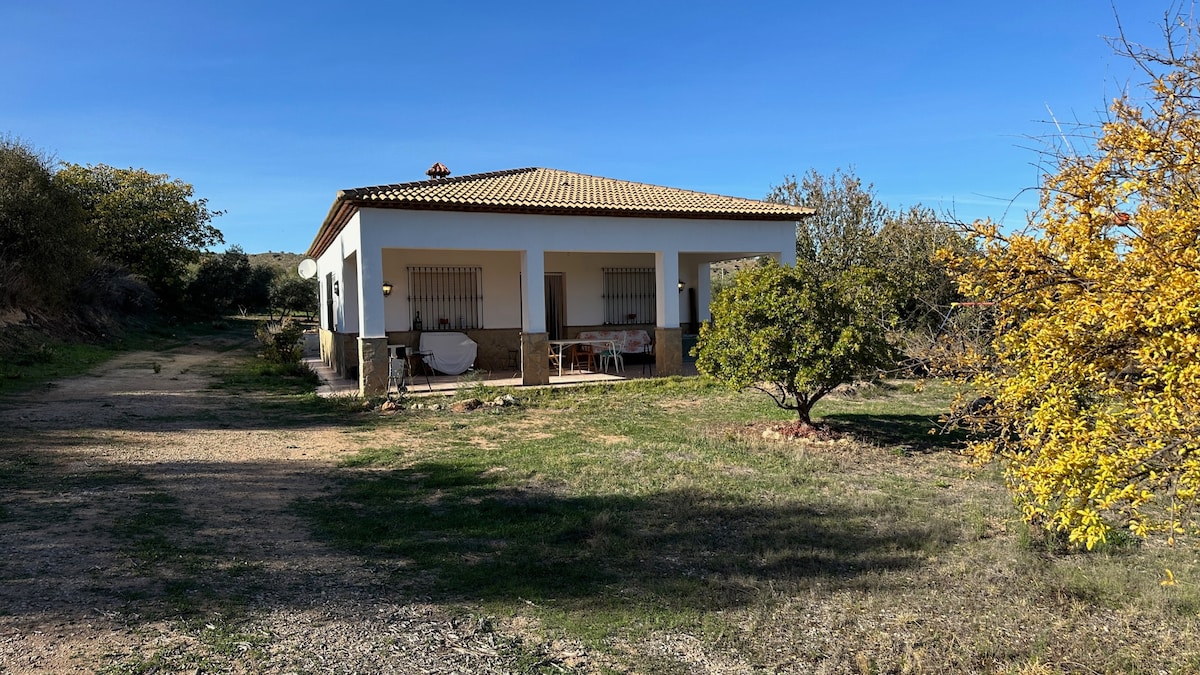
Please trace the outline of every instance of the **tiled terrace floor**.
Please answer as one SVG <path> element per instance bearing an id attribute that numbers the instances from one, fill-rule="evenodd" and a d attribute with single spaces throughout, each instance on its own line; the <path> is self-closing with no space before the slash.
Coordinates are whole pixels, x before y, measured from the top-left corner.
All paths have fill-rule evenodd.
<path id="1" fill-rule="evenodd" d="M 437 375 L 426 376 L 418 374 L 409 384 L 409 395 L 435 394 L 450 395 L 460 386 L 472 386 L 482 381 L 492 386 L 522 388 L 520 372 L 492 372 L 480 370 L 457 376 Z M 629 363 L 622 373 L 563 370 L 563 375 L 551 374 L 549 386 L 556 387 L 605 382 L 615 382 L 652 377 L 653 368 L 649 364 Z M 322 382 L 317 393 L 322 396 L 358 396 L 358 380 L 341 378 L 318 357 L 306 356 L 304 360 L 321 378 Z M 683 375 L 696 375 L 695 363 L 685 362 Z"/>

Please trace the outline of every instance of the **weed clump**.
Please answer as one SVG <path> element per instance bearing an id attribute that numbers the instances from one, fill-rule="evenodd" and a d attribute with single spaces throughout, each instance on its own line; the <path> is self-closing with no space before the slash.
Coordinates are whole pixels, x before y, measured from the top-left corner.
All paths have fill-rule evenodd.
<path id="1" fill-rule="evenodd" d="M 255 337 L 263 347 L 261 355 L 267 362 L 277 364 L 298 364 L 301 360 L 303 331 L 300 325 L 289 317 L 277 322 L 261 322 L 256 329 Z"/>

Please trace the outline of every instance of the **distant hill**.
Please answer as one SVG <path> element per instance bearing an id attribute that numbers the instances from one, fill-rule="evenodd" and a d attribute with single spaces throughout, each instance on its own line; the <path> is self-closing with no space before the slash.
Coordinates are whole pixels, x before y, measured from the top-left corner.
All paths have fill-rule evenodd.
<path id="1" fill-rule="evenodd" d="M 299 263 L 305 258 L 304 254 L 283 252 L 268 252 L 262 253 L 246 254 L 252 266 L 256 266 L 261 265 L 280 270 L 285 274 L 291 276 L 295 276 L 298 274 L 297 270 Z"/>

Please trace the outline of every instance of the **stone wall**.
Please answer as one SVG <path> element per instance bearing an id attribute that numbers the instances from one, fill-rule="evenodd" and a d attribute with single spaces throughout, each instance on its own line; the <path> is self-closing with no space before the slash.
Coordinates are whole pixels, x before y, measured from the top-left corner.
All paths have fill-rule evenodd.
<path id="1" fill-rule="evenodd" d="M 548 333 L 521 333 L 522 384 L 527 386 L 548 384 L 550 380 L 549 352 Z"/>
<path id="2" fill-rule="evenodd" d="M 324 329 L 319 329 L 320 352 L 322 361 L 329 366 L 341 377 L 351 379 L 357 377 L 359 370 L 359 349 L 357 341 L 357 334 L 339 333 Z"/>
<path id="3" fill-rule="evenodd" d="M 657 374 L 664 377 L 683 374 L 682 332 L 681 328 L 657 328 L 655 335 L 655 352 Z"/>
<path id="4" fill-rule="evenodd" d="M 358 352 L 361 365 L 360 384 L 360 394 L 365 397 L 386 394 L 389 369 L 388 338 L 363 338 L 358 341 Z"/>

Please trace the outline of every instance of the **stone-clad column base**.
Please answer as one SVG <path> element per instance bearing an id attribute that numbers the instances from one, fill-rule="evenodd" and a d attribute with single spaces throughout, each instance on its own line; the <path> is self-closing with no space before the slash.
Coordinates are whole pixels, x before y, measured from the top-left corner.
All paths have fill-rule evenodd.
<path id="1" fill-rule="evenodd" d="M 389 370 L 388 338 L 384 337 L 378 338 L 359 338 L 360 382 L 360 393 L 364 398 L 374 396 L 382 395 L 386 393 Z"/>
<path id="2" fill-rule="evenodd" d="M 548 385 L 550 380 L 549 352 L 548 333 L 521 333 L 521 368 L 523 385 Z"/>
<path id="3" fill-rule="evenodd" d="M 682 328 L 669 328 L 657 327 L 655 333 L 655 343 L 654 347 L 657 371 L 660 376 L 682 375 L 683 371 Z"/>

